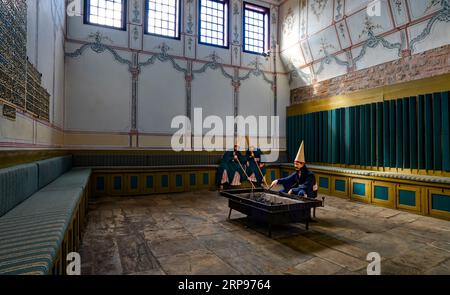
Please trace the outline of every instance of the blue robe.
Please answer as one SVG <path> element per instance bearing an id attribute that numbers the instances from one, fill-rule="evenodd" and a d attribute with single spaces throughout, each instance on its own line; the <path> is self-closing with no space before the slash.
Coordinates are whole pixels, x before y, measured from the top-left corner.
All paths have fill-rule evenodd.
<path id="1" fill-rule="evenodd" d="M 281 192 L 288 193 L 292 189 L 292 194 L 299 196 L 304 196 L 305 194 L 309 197 L 314 197 L 313 188 L 315 184 L 315 178 L 314 173 L 309 170 L 305 165 L 300 171 L 296 171 L 287 177 L 278 180 L 278 184 L 284 185 L 284 190 Z"/>

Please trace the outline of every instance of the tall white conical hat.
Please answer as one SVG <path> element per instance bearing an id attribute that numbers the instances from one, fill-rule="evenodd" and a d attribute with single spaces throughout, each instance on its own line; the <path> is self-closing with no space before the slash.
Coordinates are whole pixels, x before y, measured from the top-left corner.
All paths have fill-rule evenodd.
<path id="1" fill-rule="evenodd" d="M 305 162 L 304 145 L 304 141 L 302 141 L 296 157 L 294 162 L 305 163 L 306 161 Z"/>

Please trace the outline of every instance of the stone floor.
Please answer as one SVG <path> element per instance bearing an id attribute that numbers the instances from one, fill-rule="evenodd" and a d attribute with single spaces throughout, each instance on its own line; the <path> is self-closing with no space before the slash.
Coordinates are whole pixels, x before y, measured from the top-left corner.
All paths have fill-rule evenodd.
<path id="1" fill-rule="evenodd" d="M 302 224 L 297 224 L 275 227 L 272 238 L 266 237 L 266 228 L 262 226 L 247 228 L 245 216 L 233 211 L 232 220 L 227 220 L 228 208 L 226 199 L 219 196 L 217 192 L 202 192 L 141 197 L 106 197 L 95 200 L 90 206 L 89 218 L 81 249 L 82 274 L 137 274 L 141 275 L 166 274 L 366 274 L 367 264 L 366 257 L 369 252 L 377 252 L 382 256 L 381 274 L 450 274 L 450 222 L 380 207 L 353 202 L 333 197 L 326 197 L 325 207 L 317 210 L 318 223 L 312 224 L 307 232 Z"/>

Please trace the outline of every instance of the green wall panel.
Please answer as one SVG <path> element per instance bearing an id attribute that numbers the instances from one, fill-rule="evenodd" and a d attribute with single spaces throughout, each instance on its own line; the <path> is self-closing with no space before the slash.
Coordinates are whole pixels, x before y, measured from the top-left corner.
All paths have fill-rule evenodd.
<path id="1" fill-rule="evenodd" d="M 383 132 L 383 103 L 379 102 L 381 103 L 377 103 L 377 132 L 376 130 L 377 136 L 377 166 L 382 167 L 384 163 L 383 144 L 384 133 Z"/>
<path id="2" fill-rule="evenodd" d="M 350 120 L 350 108 L 345 108 L 345 164 L 348 165 L 350 164 L 350 127 L 351 129 Z"/>
<path id="3" fill-rule="evenodd" d="M 431 197 L 432 199 L 432 209 L 437 210 L 450 212 L 450 196 L 444 195 L 434 194 L 433 193 Z"/>
<path id="4" fill-rule="evenodd" d="M 385 200 L 385 201 L 389 200 L 389 191 L 388 187 L 376 185 L 374 187 L 374 198 L 380 200 Z"/>
<path id="5" fill-rule="evenodd" d="M 205 173 L 207 172 L 203 173 L 203 185 L 208 185 L 209 183 L 209 173 Z"/>
<path id="6" fill-rule="evenodd" d="M 390 140 L 390 132 L 391 132 L 395 130 L 390 130 L 389 119 L 389 112 L 390 108 L 389 101 L 388 103 L 387 101 L 383 103 L 383 150 L 384 166 L 386 167 L 390 167 L 390 148 L 389 144 Z"/>
<path id="7" fill-rule="evenodd" d="M 346 181 L 342 180 L 335 180 L 335 187 L 336 191 L 344 192 L 346 191 L 345 187 L 346 189 Z"/>
<path id="8" fill-rule="evenodd" d="M 410 122 L 409 126 L 410 130 L 410 146 L 409 144 L 410 150 L 410 166 L 413 170 L 418 168 L 418 154 L 417 150 L 418 146 L 417 135 L 418 131 L 417 124 L 417 101 L 416 97 L 411 97 L 409 101 L 409 112 L 410 110 L 409 116 Z"/>
<path id="9" fill-rule="evenodd" d="M 133 191 L 134 190 L 138 189 L 139 185 L 138 176 L 132 175 L 134 176 L 130 176 L 130 187 Z"/>
<path id="10" fill-rule="evenodd" d="M 449 92 L 444 92 L 404 98 L 369 104 L 307 114 L 287 118 L 287 137 L 288 157 L 292 162 L 303 139 L 306 145 L 305 152 L 308 162 L 369 166 L 390 167 L 450 171 L 450 109 Z"/>
<path id="11" fill-rule="evenodd" d="M 441 93 L 434 93 L 432 102 L 433 108 L 433 145 L 434 149 L 433 156 L 433 170 L 442 170 L 442 157 L 441 136 L 442 136 L 441 132 L 442 128 L 441 123 L 441 118 L 442 114 L 441 109 Z"/>
<path id="12" fill-rule="evenodd" d="M 335 164 L 337 163 L 338 149 L 338 143 L 337 116 L 337 110 L 333 110 L 331 111 L 332 121 L 332 140 L 331 144 L 332 152 L 332 158 L 331 163 Z"/>
<path id="13" fill-rule="evenodd" d="M 195 173 L 191 173 L 189 176 L 189 185 L 191 186 L 195 186 L 197 182 L 196 179 L 196 175 Z"/>
<path id="14" fill-rule="evenodd" d="M 389 122 L 390 130 L 389 141 L 390 161 L 389 167 L 397 167 L 396 158 L 396 109 L 395 104 L 396 106 L 396 101 L 394 100 L 390 100 L 392 101 L 389 101 L 390 106 L 389 111 Z"/>
<path id="15" fill-rule="evenodd" d="M 319 187 L 327 189 L 329 188 L 329 182 L 328 178 L 324 177 L 320 177 L 319 180 Z"/>
<path id="16" fill-rule="evenodd" d="M 355 165 L 360 165 L 360 118 L 360 108 L 358 105 L 354 110 L 354 129 L 355 141 L 354 145 L 355 157 Z"/>
<path id="17" fill-rule="evenodd" d="M 402 106 L 403 110 L 402 117 L 403 127 L 402 125 L 403 131 L 403 168 L 410 168 L 410 143 L 409 145 L 410 140 L 409 131 L 410 133 L 409 122 L 409 106 L 410 108 L 409 102 L 409 98 L 404 98 L 402 102 Z"/>
<path id="18" fill-rule="evenodd" d="M 370 148 L 371 160 L 370 165 L 373 166 L 377 166 L 376 157 L 376 143 L 377 145 L 376 130 L 376 104 L 374 103 L 370 105 L 371 113 L 371 125 L 370 129 L 371 135 L 371 144 Z"/>
<path id="19" fill-rule="evenodd" d="M 328 144 L 328 150 L 327 163 L 332 163 L 332 153 L 333 147 L 332 149 L 333 144 L 332 137 L 332 111 L 328 111 L 328 130 L 327 134 L 328 138 L 327 142 Z"/>
<path id="20" fill-rule="evenodd" d="M 432 95 L 429 94 L 425 96 L 424 105 L 424 118 L 425 126 L 424 130 L 425 144 L 425 169 L 430 170 L 434 169 L 433 168 L 433 123 L 432 125 L 433 120 L 432 115 Z"/>
<path id="21" fill-rule="evenodd" d="M 339 163 L 344 164 L 345 162 L 345 109 L 341 109 L 340 116 L 340 144 L 339 146 L 340 148 L 339 153 L 340 151 Z"/>
<path id="22" fill-rule="evenodd" d="M 365 196 L 366 192 L 366 185 L 362 183 L 353 183 L 353 194 L 355 194 L 361 196 Z"/>
<path id="23" fill-rule="evenodd" d="M 412 206 L 412 207 L 416 206 L 416 192 L 412 191 L 404 190 L 399 189 L 399 204 L 401 205 Z"/>
<path id="24" fill-rule="evenodd" d="M 418 99 L 418 106 L 417 104 L 418 109 L 417 111 L 418 117 L 417 121 L 418 135 L 417 141 L 418 143 L 417 147 L 418 159 L 418 168 L 421 169 L 425 169 L 425 131 L 424 133 L 425 126 L 424 119 L 425 115 L 424 110 L 424 103 L 425 99 L 423 95 L 420 95 Z"/>
<path id="25" fill-rule="evenodd" d="M 149 188 L 153 188 L 154 183 L 154 179 L 153 176 L 146 176 L 146 188 L 151 189 Z"/>
<path id="26" fill-rule="evenodd" d="M 354 122 L 354 116 L 355 108 L 353 107 L 352 106 L 349 110 L 349 121 L 350 119 L 349 126 L 349 139 L 350 143 L 349 148 L 349 163 L 350 165 L 354 165 L 355 163 L 355 138 L 354 129 L 353 127 L 355 123 Z"/>
<path id="27" fill-rule="evenodd" d="M 323 137 L 321 136 L 323 133 L 323 112 L 320 112 L 319 115 L 319 125 L 318 123 L 319 128 L 318 132 L 316 135 L 316 136 L 318 139 L 318 144 L 317 148 L 318 152 L 317 162 L 323 163 L 323 156 L 322 158 L 323 152 L 323 148 L 324 150 L 323 143 Z"/>
<path id="28" fill-rule="evenodd" d="M 322 156 L 323 162 L 327 163 L 327 153 L 328 149 L 327 138 L 328 120 L 328 112 L 326 111 L 324 112 L 323 113 L 323 131 L 321 135 L 320 135 L 322 138 L 323 147 L 322 152 Z"/>
<path id="29" fill-rule="evenodd" d="M 359 144 L 360 152 L 359 150 L 360 156 L 360 165 L 366 165 L 366 154 L 365 152 L 367 147 L 366 138 L 366 134 L 367 130 L 366 125 L 366 121 L 365 116 L 366 118 L 365 108 L 364 106 L 360 106 L 360 127 L 361 125 L 360 134 L 360 146 Z"/>
<path id="30" fill-rule="evenodd" d="M 122 177 L 120 176 L 114 176 L 113 179 L 113 186 L 114 190 L 119 191 L 117 190 L 122 190 Z"/>
<path id="31" fill-rule="evenodd" d="M 97 176 L 96 179 L 96 191 L 102 192 L 100 191 L 105 191 L 105 177 L 103 176 Z"/>
<path id="32" fill-rule="evenodd" d="M 441 94 L 442 124 L 442 149 L 443 147 L 442 154 L 442 169 L 445 171 L 450 171 L 450 119 L 449 117 L 450 113 L 449 92 L 445 92 Z"/>
<path id="33" fill-rule="evenodd" d="M 403 105 L 402 100 L 397 100 L 396 103 L 396 134 L 397 132 L 396 141 L 396 167 L 398 168 L 402 168 L 403 166 Z"/>
<path id="34" fill-rule="evenodd" d="M 169 176 L 167 175 L 162 175 L 161 178 L 161 187 L 166 188 L 169 186 Z"/>
<path id="35" fill-rule="evenodd" d="M 178 173 L 175 177 L 176 188 L 177 187 L 182 187 L 183 185 L 183 177 L 182 175 L 178 175 Z"/>

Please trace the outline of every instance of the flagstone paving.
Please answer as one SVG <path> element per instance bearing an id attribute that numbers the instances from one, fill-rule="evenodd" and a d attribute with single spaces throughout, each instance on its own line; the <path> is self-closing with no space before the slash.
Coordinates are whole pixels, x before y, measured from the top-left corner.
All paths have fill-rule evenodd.
<path id="1" fill-rule="evenodd" d="M 378 252 L 382 257 L 381 268 L 382 274 L 450 274 L 450 222 L 391 209 L 354 202 L 326 195 L 325 207 L 317 209 L 317 222 L 310 225 L 308 232 L 302 223 L 274 227 L 271 239 L 266 234 L 267 230 L 264 225 L 249 224 L 244 215 L 234 211 L 228 221 L 228 201 L 216 192 L 203 191 L 179 194 L 170 194 L 135 197 L 103 197 L 91 201 L 87 227 L 84 232 L 81 246 L 82 274 L 127 274 L 134 275 L 179 274 L 183 275 L 196 274 L 291 274 L 310 275 L 317 274 L 332 275 L 367 274 L 367 253 Z"/>

